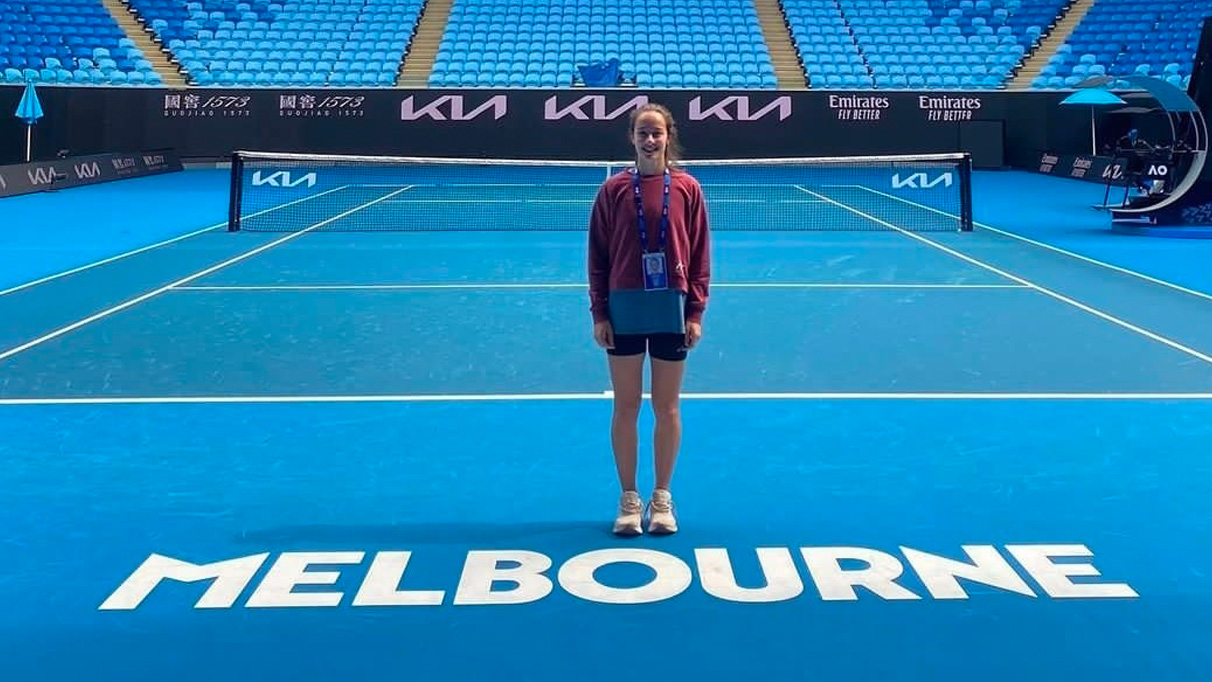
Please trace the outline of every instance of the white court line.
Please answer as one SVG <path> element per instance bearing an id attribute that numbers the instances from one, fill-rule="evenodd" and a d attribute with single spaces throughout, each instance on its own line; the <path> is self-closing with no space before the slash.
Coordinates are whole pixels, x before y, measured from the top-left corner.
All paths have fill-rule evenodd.
<path id="1" fill-rule="evenodd" d="M 354 208 L 298 231 L 285 236 L 178 280 L 120 304 L 109 308 L 21 345 L 0 353 L 0 361 L 98 320 L 147 300 L 167 291 L 251 257 L 257 254 L 305 234 L 318 228 L 352 214 L 409 189 L 404 187 L 382 197 L 362 204 Z"/>
<path id="2" fill-rule="evenodd" d="M 592 204 L 592 199 L 588 198 L 580 199 L 535 199 L 519 198 L 517 199 L 403 199 L 386 202 L 392 204 L 557 204 L 586 205 Z M 716 204 L 741 203 L 752 204 L 778 203 L 785 204 L 805 204 L 826 203 L 820 200 L 779 200 L 773 201 L 765 199 L 712 199 L 709 203 Z"/>
<path id="3" fill-rule="evenodd" d="M 1212 364 L 1212 357 L 1172 340 L 1087 305 L 974 258 L 914 233 L 807 189 L 799 187 L 803 191 L 816 195 L 845 210 L 852 212 L 960 259 L 1027 286 L 1039 292 L 1124 328 L 1130 330 L 1208 363 Z"/>
<path id="4" fill-rule="evenodd" d="M 553 199 L 549 200 L 520 198 L 518 199 L 409 199 L 395 200 L 385 203 L 396 204 L 561 204 L 588 205 L 592 204 L 592 199 L 588 198 L 582 199 Z"/>
<path id="5" fill-rule="evenodd" d="M 542 183 L 530 183 L 415 183 L 410 186 L 419 189 L 436 189 L 479 188 L 532 188 L 536 189 L 545 188 L 562 189 L 575 187 L 598 189 L 602 183 L 591 184 L 585 183 L 564 183 L 560 182 Z M 355 189 L 364 188 L 384 189 L 401 187 L 397 184 L 359 184 L 350 186 Z"/>
<path id="6" fill-rule="evenodd" d="M 4 290 L 0 290 L 0 296 L 6 295 L 60 278 L 113 262 L 201 234 L 206 232 L 225 227 L 229 224 L 226 221 L 163 241 L 90 263 L 9 288 Z M 312 195 L 250 214 L 244 218 L 252 218 L 321 196 L 340 188 Z"/>
<path id="7" fill-rule="evenodd" d="M 1190 289 L 1177 284 L 1089 257 L 1039 241 L 982 223 L 974 221 L 974 225 L 993 232 L 1091 264 L 1134 277 L 1187 294 L 1212 301 L 1212 294 Z M 932 207 L 908 200 L 861 185 L 849 185 L 891 199 L 941 215 L 958 219 L 956 215 L 948 213 Z"/>
<path id="8" fill-rule="evenodd" d="M 577 393 L 493 394 L 307 395 L 185 396 L 168 396 L 72 398 L 14 398 L 0 399 L 0 406 L 67 405 L 161 405 L 184 404 L 292 404 L 315 403 L 412 403 L 562 401 L 612 400 L 612 391 Z M 942 401 L 973 400 L 1014 400 L 1037 401 L 1072 400 L 1113 401 L 1153 400 L 1183 401 L 1188 400 L 1212 400 L 1212 393 L 1152 392 L 1005 392 L 917 392 L 897 393 L 875 392 L 687 392 L 679 396 L 684 400 L 783 400 L 798 401 L 843 400 Z M 644 398 L 651 399 L 651 393 L 644 393 Z"/>
<path id="9" fill-rule="evenodd" d="M 339 285 L 200 285 L 175 287 L 173 291 L 307 291 L 450 290 L 501 289 L 584 289 L 588 287 L 588 283 L 433 283 L 429 284 L 361 284 Z M 1022 290 L 1031 288 L 1020 284 L 957 284 L 935 283 L 786 283 L 780 282 L 760 283 L 712 283 L 712 289 L 744 288 L 761 289 L 1007 289 Z"/>
<path id="10" fill-rule="evenodd" d="M 4 290 L 0 290 L 0 297 L 9 294 L 19 291 L 112 262 L 179 241 L 225 226 L 227 222 L 224 222 L 153 244 L 90 263 L 24 283 Z"/>
<path id="11" fill-rule="evenodd" d="M 602 183 L 533 182 L 527 183 L 455 183 L 414 183 L 410 186 L 419 189 L 497 188 L 555 189 L 576 188 L 586 188 L 597 189 L 601 187 Z M 761 189 L 784 188 L 790 191 L 793 186 L 785 184 L 737 183 L 700 183 L 704 189 L 719 188 L 732 188 Z M 401 187 L 397 184 L 372 184 L 349 185 L 354 189 L 366 188 L 385 189 Z"/>

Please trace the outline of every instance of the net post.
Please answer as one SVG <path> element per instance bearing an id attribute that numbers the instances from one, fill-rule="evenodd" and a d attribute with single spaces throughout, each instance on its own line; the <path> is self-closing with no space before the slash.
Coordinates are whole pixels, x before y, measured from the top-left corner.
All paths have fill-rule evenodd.
<path id="1" fill-rule="evenodd" d="M 960 230 L 964 232 L 972 232 L 974 227 L 972 192 L 972 159 L 970 153 L 965 152 L 959 163 L 961 214 L 961 221 Z"/>
<path id="2" fill-rule="evenodd" d="M 235 232 L 240 230 L 240 214 L 242 199 L 243 173 L 243 159 L 239 151 L 234 151 L 231 156 L 231 174 L 229 198 L 228 232 Z"/>

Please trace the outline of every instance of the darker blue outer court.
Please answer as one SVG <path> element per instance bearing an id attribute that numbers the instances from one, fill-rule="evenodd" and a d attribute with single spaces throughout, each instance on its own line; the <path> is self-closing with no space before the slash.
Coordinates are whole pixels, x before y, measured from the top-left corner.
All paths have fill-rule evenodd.
<path id="1" fill-rule="evenodd" d="M 5 202 L 7 214 L 62 215 L 46 232 L 5 234 L 0 320 L 0 538 L 5 680 L 406 679 L 612 680 L 630 676 L 706 680 L 1201 680 L 1212 674 L 1212 529 L 1204 500 L 1212 482 L 1212 291 L 1206 242 L 1115 236 L 1088 207 L 1099 186 L 1012 173 L 975 175 L 975 232 L 862 231 L 719 232 L 707 334 L 688 367 L 684 444 L 674 487 L 682 533 L 622 541 L 608 533 L 616 499 L 608 433 L 610 406 L 604 357 L 591 343 L 580 232 L 322 232 L 295 235 L 224 231 L 224 173 L 190 173 Z M 939 213 L 852 188 L 837 188 L 817 210 L 826 219 L 908 221 Z M 104 227 L 101 215 L 137 199 L 160 207 Z M 31 286 L 21 284 L 179 236 L 179 240 Z"/>

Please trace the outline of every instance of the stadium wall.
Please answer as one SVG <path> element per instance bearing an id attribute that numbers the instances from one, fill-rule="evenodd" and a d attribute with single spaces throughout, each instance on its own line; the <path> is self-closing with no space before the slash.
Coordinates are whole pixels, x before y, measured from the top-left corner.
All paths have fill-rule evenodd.
<path id="1" fill-rule="evenodd" d="M 926 91 L 805 91 L 475 90 L 189 89 L 43 87 L 38 90 L 46 114 L 35 130 L 35 158 L 51 158 L 64 149 L 73 155 L 165 148 L 175 149 L 183 160 L 222 158 L 235 149 L 297 152 L 419 156 L 581 159 L 618 159 L 630 156 L 625 134 L 627 117 L 635 104 L 650 100 L 668 105 L 678 120 L 687 158 L 837 156 L 972 151 L 976 168 L 1034 167 L 1044 149 L 1060 154 L 1089 152 L 1089 109 L 1057 106 L 1067 93 L 1051 91 Z M 10 115 L 0 119 L 0 160 L 19 161 L 24 155 L 24 124 Z M 13 112 L 22 92 L 18 86 L 0 89 L 0 107 Z"/>

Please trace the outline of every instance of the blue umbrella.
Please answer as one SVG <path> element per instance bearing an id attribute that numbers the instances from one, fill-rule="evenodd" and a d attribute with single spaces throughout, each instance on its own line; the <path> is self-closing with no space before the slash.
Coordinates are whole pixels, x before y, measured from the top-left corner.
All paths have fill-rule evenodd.
<path id="1" fill-rule="evenodd" d="M 1096 87 L 1088 87 L 1077 90 L 1060 103 L 1063 104 L 1076 104 L 1099 105 L 1125 104 L 1125 101 L 1117 95 L 1107 90 Z"/>
<path id="2" fill-rule="evenodd" d="M 32 128 L 43 115 L 43 110 L 32 81 L 27 81 L 23 95 L 15 113 L 16 117 L 25 122 L 27 127 L 26 154 L 26 163 L 30 162 L 32 154 Z"/>
<path id="3" fill-rule="evenodd" d="M 1077 90 L 1062 101 L 1060 105 L 1091 105 L 1091 128 L 1092 154 L 1097 155 L 1094 106 L 1119 105 L 1127 104 L 1124 100 L 1114 93 L 1099 87 L 1085 87 Z"/>

